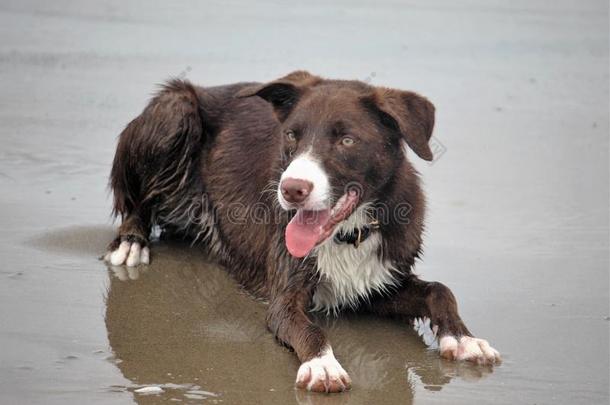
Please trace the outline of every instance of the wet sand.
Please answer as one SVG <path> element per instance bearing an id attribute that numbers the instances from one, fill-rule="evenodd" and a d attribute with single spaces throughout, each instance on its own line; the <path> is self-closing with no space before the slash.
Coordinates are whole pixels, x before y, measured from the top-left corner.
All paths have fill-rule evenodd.
<path id="1" fill-rule="evenodd" d="M 0 312 L 0 403 L 167 403 L 173 399 L 186 403 L 345 404 L 389 403 L 608 404 L 609 343 L 608 4 L 603 1 L 468 2 L 376 3 L 353 2 L 283 6 L 274 2 L 262 2 L 256 10 L 244 2 L 147 6 L 142 2 L 106 1 L 80 7 L 68 2 L 4 1 L 0 6 Z M 114 233 L 106 184 L 118 132 L 141 110 L 157 82 L 174 75 L 207 85 L 274 78 L 299 67 L 330 77 L 356 78 L 377 84 L 413 89 L 429 97 L 438 108 L 434 143 L 438 159 L 432 164 L 419 163 L 429 200 L 425 255 L 415 269 L 423 278 L 439 280 L 453 288 L 466 322 L 474 333 L 489 340 L 504 354 L 504 364 L 493 369 L 447 362 L 428 350 L 413 331 L 400 323 L 365 317 L 318 320 L 326 327 L 338 357 L 355 381 L 351 393 L 327 396 L 303 393 L 292 389 L 298 363 L 294 355 L 275 343 L 264 327 L 265 304 L 251 300 L 224 272 L 188 244 L 160 242 L 153 247 L 153 264 L 137 270 L 111 269 L 97 259 Z M 135 391 L 151 385 L 161 386 L 163 393 L 146 395 Z"/>

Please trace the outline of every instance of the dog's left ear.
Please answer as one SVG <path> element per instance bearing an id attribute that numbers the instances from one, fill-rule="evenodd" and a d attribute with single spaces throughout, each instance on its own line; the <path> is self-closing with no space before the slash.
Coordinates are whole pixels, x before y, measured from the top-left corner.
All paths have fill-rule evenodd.
<path id="1" fill-rule="evenodd" d="M 305 71 L 296 71 L 276 80 L 268 83 L 249 86 L 239 91 L 235 96 L 239 98 L 258 96 L 271 103 L 277 116 L 280 121 L 284 121 L 308 87 L 314 86 L 323 80 L 319 77 L 315 76 Z"/>
<path id="2" fill-rule="evenodd" d="M 432 134 L 435 118 L 435 107 L 428 99 L 413 92 L 382 88 L 376 88 L 374 93 L 362 99 L 366 107 L 374 111 L 380 118 L 383 124 L 399 132 L 410 148 L 421 158 L 428 161 L 433 160 L 433 154 L 428 143 Z"/>

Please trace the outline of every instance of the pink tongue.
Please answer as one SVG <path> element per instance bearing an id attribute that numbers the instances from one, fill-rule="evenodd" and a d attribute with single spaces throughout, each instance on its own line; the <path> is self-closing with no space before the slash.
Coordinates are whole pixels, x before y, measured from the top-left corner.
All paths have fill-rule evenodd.
<path id="1" fill-rule="evenodd" d="M 290 254 L 297 258 L 301 258 L 307 255 L 315 246 L 319 239 L 322 232 L 322 226 L 327 222 L 329 215 L 329 210 L 317 211 L 307 211 L 299 209 L 296 214 L 289 223 L 286 228 L 285 235 L 286 246 Z"/>

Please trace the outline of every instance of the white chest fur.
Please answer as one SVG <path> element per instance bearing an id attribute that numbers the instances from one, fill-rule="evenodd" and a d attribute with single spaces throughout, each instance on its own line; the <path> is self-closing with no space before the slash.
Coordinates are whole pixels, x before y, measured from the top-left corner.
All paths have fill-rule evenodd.
<path id="1" fill-rule="evenodd" d="M 375 291 L 383 292 L 396 283 L 394 275 L 395 269 L 390 262 L 380 260 L 378 253 L 383 241 L 379 232 L 374 232 L 363 242 L 357 248 L 350 244 L 339 244 L 333 241 L 332 237 L 316 248 L 317 264 L 317 271 L 321 279 L 313 297 L 313 311 L 335 312 L 345 307 L 352 307 Z M 370 207 L 365 205 L 359 208 L 334 232 L 347 231 L 363 226 L 371 221 L 367 212 Z"/>

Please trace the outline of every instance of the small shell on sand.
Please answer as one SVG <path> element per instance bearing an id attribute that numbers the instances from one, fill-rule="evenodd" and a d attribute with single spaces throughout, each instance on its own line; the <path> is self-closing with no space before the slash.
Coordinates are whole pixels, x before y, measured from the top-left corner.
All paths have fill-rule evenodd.
<path id="1" fill-rule="evenodd" d="M 162 388 L 157 386 L 147 386 L 135 390 L 134 392 L 140 394 L 157 394 L 162 393 L 164 392 Z"/>

